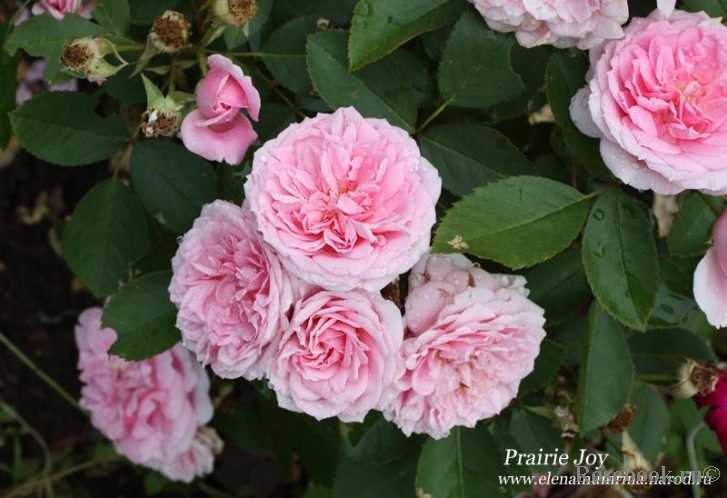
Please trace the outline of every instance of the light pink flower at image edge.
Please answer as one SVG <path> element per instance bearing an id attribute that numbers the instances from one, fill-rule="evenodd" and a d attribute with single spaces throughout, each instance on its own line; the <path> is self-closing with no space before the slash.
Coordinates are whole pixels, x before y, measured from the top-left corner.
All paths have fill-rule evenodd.
<path id="1" fill-rule="evenodd" d="M 713 246 L 709 248 L 695 269 L 693 281 L 693 290 L 695 299 L 698 305 L 704 312 L 709 323 L 718 328 L 727 326 L 727 211 L 724 211 L 713 227 Z"/>
<path id="2" fill-rule="evenodd" d="M 134 463 L 160 471 L 170 479 L 191 482 L 195 477 L 211 473 L 214 461 L 213 450 L 222 444 L 213 429 L 202 427 L 212 419 L 213 409 L 209 394 L 209 379 L 203 369 L 186 349 L 178 345 L 163 353 L 143 361 L 128 362 L 107 352 L 116 339 L 116 331 L 101 326 L 102 308 L 89 308 L 80 314 L 75 333 L 79 354 L 78 364 L 82 385 L 80 406 L 90 412 L 92 424 L 114 443 L 116 450 Z"/>
<path id="3" fill-rule="evenodd" d="M 543 310 L 526 297 L 525 279 L 520 276 L 492 275 L 476 266 L 461 254 L 441 255 L 425 255 L 412 270 L 409 284 L 410 292 L 405 304 L 405 323 L 408 334 L 401 349 L 407 371 L 391 388 L 389 404 L 383 408 L 384 417 L 399 426 L 405 434 L 425 433 L 436 439 L 447 437 L 454 426 L 474 427 L 478 421 L 496 415 L 515 398 L 521 380 L 532 371 L 542 341 L 545 336 Z"/>
<path id="4" fill-rule="evenodd" d="M 241 68 L 228 58 L 215 53 L 207 58 L 211 69 L 197 87 L 197 108 L 185 116 L 181 126 L 180 135 L 185 147 L 192 152 L 208 160 L 223 162 L 233 165 L 239 164 L 250 146 L 258 137 L 250 122 L 239 110 L 246 109 L 253 120 L 258 121 L 261 104 L 260 97 L 249 76 L 245 76 Z"/>
<path id="5" fill-rule="evenodd" d="M 244 377 L 249 380 L 267 377 L 271 359 L 287 320 L 286 314 L 297 295 L 305 287 L 284 270 L 275 253 L 263 240 L 257 229 L 255 221 L 246 204 L 241 207 L 225 201 L 218 200 L 204 206 L 193 226 L 184 236 L 172 261 L 173 275 L 169 288 L 170 299 L 179 309 L 176 324 L 183 334 L 183 344 L 195 353 L 199 361 L 210 366 L 217 375 L 224 378 Z"/>
<path id="6" fill-rule="evenodd" d="M 408 269 L 427 251 L 435 218 L 435 204 L 441 191 L 441 180 L 435 168 L 422 156 L 416 143 L 406 132 L 382 119 L 364 118 L 353 107 L 341 108 L 330 114 L 321 114 L 291 125 L 256 151 L 251 172 L 244 186 L 246 197 L 265 241 L 273 246 L 285 267 L 302 280 L 327 289 L 344 291 L 359 288 L 374 292 L 379 290 Z"/>
<path id="7" fill-rule="evenodd" d="M 515 32 L 518 43 L 527 48 L 545 44 L 549 44 L 559 48 L 574 47 L 586 50 L 594 47 L 605 40 L 620 38 L 623 34 L 622 26 L 628 19 L 628 0 L 469 0 L 476 8 L 492 30 L 502 32 Z"/>
<path id="8" fill-rule="evenodd" d="M 57 19 L 62 19 L 67 14 L 71 13 L 80 15 L 86 18 L 90 18 L 93 10 L 96 6 L 96 0 L 39 0 L 32 8 L 32 15 L 40 15 L 47 12 Z"/>
<path id="9" fill-rule="evenodd" d="M 378 293 L 371 293 L 361 290 L 338 292 L 311 289 L 309 294 L 295 303 L 289 327 L 285 330 L 271 368 L 270 385 L 276 392 L 279 405 L 289 410 L 307 413 L 319 420 L 336 416 L 344 422 L 361 422 L 370 410 L 380 408 L 384 393 L 403 372 L 403 364 L 398 353 L 403 340 L 403 319 L 395 303 L 385 299 Z"/>
<path id="10" fill-rule="evenodd" d="M 692 13 L 676 10 L 666 17 L 673 3 L 665 2 L 647 18 L 634 18 L 626 28 L 624 38 L 607 42 L 589 52 L 591 64 L 586 86 L 575 95 L 571 104 L 571 115 L 575 124 L 583 133 L 600 139 L 600 151 L 606 165 L 623 182 L 639 189 L 648 189 L 661 194 L 674 194 L 689 188 L 715 195 L 727 194 L 727 167 L 724 160 L 727 155 L 727 30 L 720 19 L 711 19 L 704 12 Z"/>

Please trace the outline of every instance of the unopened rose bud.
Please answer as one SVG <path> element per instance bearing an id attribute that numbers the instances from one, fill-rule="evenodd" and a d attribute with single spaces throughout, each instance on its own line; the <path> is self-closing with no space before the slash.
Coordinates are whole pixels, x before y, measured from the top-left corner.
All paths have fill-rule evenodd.
<path id="1" fill-rule="evenodd" d="M 254 16 L 257 11 L 257 4 L 256 0 L 215 0 L 212 9 L 213 15 L 224 24 L 228 24 L 240 28 L 244 27 Z"/>
<path id="2" fill-rule="evenodd" d="M 142 114 L 141 131 L 146 137 L 171 136 L 179 130 L 182 118 L 182 111 L 185 101 L 194 99 L 194 96 L 177 92 L 168 96 L 164 96 L 154 84 L 143 75 L 142 76 L 147 96 L 147 110 Z"/>
<path id="3" fill-rule="evenodd" d="M 692 397 L 696 395 L 706 395 L 714 389 L 718 379 L 718 375 L 714 368 L 708 365 L 703 365 L 689 358 L 687 362 L 680 365 L 677 370 L 676 376 L 678 380 L 675 384 L 666 388 L 666 391 L 674 397 Z"/>
<path id="4" fill-rule="evenodd" d="M 61 61 L 64 66 L 71 72 L 81 74 L 92 82 L 101 83 L 107 78 L 115 74 L 123 67 L 128 64 L 119 55 L 112 42 L 104 38 L 96 37 L 87 37 L 70 41 L 65 43 L 62 50 Z M 116 66 L 111 64 L 105 60 L 105 56 L 112 53 L 123 64 Z"/>
<path id="5" fill-rule="evenodd" d="M 184 16 L 179 12 L 169 10 L 155 19 L 151 30 L 147 39 L 147 50 L 151 47 L 154 53 L 173 53 L 188 46 L 191 29 L 191 25 Z"/>

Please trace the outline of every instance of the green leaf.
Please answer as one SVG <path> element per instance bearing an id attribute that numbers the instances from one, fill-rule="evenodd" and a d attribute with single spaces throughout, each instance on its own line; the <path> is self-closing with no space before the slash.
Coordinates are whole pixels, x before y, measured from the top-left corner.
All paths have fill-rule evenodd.
<path id="1" fill-rule="evenodd" d="M 398 498 L 411 495 L 413 489 L 419 452 L 406 452 L 399 458 L 384 465 L 370 465 L 351 460 L 345 460 L 339 463 L 333 484 L 332 493 L 332 498 Z"/>
<path id="2" fill-rule="evenodd" d="M 417 111 L 408 83 L 403 79 L 396 66 L 391 60 L 383 60 L 354 73 L 349 73 L 346 49 L 348 36 L 345 31 L 330 30 L 308 36 L 307 49 L 307 62 L 311 78 L 317 90 L 325 102 L 333 108 L 354 106 L 363 116 L 381 118 L 410 132 L 414 130 Z"/>
<path id="3" fill-rule="evenodd" d="M 583 344 L 587 336 L 587 329 L 588 325 L 585 317 L 576 315 L 568 318 L 561 323 L 549 330 L 547 338 L 565 347 L 567 351 L 562 363 L 567 366 L 579 365 L 582 359 Z"/>
<path id="4" fill-rule="evenodd" d="M 110 354 L 116 355 L 128 360 L 136 361 L 145 359 L 166 351 L 180 341 L 181 335 L 175 326 L 177 309 L 169 299 L 168 288 L 173 272 L 165 271 L 147 274 L 127 284 L 111 298 L 105 308 L 101 325 L 114 329 L 119 337 L 109 350 Z"/>
<path id="5" fill-rule="evenodd" d="M 570 316 L 584 304 L 591 297 L 591 292 L 585 273 L 580 249 L 573 248 L 564 252 L 536 267 L 526 275 L 530 292 L 529 298 L 544 309 L 548 325 L 552 326 Z"/>
<path id="6" fill-rule="evenodd" d="M 147 211 L 159 221 L 161 225 L 175 233 L 182 233 L 188 230 L 199 214 L 203 205 L 216 199 L 219 194 L 215 172 L 207 161 L 191 153 L 183 146 L 159 140 L 145 140 L 137 143 L 132 152 L 130 161 L 132 185 Z"/>
<path id="7" fill-rule="evenodd" d="M 723 17 L 727 16 L 727 0 L 684 0 L 683 5 L 684 10 L 695 12 L 704 11 L 711 17 Z"/>
<path id="8" fill-rule="evenodd" d="M 152 1 L 146 0 L 128 0 L 131 22 L 135 24 L 151 24 L 157 16 L 161 15 L 167 10 L 174 10 L 180 2 L 180 0 L 156 0 Z"/>
<path id="9" fill-rule="evenodd" d="M 552 340 L 546 339 L 540 343 L 540 351 L 535 360 L 533 371 L 523 379 L 519 387 L 518 392 L 519 396 L 545 386 L 554 378 L 563 362 L 567 351 L 566 347 Z"/>
<path id="10" fill-rule="evenodd" d="M 348 458 L 360 463 L 370 465 L 385 465 L 404 457 L 409 453 L 421 450 L 425 437 L 415 435 L 408 438 L 395 424 L 380 418 L 367 430 L 360 439 L 347 453 Z"/>
<path id="11" fill-rule="evenodd" d="M 663 449 L 665 439 L 670 427 L 670 413 L 660 395 L 653 389 L 642 382 L 638 382 L 631 396 L 630 402 L 637 410 L 631 423 L 628 428 L 628 432 L 645 457 L 651 462 L 656 462 L 659 454 Z"/>
<path id="12" fill-rule="evenodd" d="M 64 231 L 63 238 L 63 255 L 69 267 L 98 298 L 114 293 L 118 288 L 120 283 L 128 280 L 129 264 L 141 256 L 150 247 L 145 216 L 142 207 L 129 188 L 116 179 L 108 179 L 92 189 L 81 199 Z"/>
<path id="13" fill-rule="evenodd" d="M 32 154 L 48 162 L 63 166 L 85 165 L 107 159 L 123 147 L 129 137 L 127 130 L 117 115 L 103 118 L 93 112 L 97 102 L 87 95 L 74 92 L 48 92 L 38 94 L 11 113 L 10 118 L 19 143 Z"/>
<path id="14" fill-rule="evenodd" d="M 489 106 L 515 97 L 526 89 L 519 76 L 513 71 L 510 60 L 510 53 L 515 43 L 514 37 L 489 30 L 480 16 L 468 11 L 459 20 L 453 31 L 440 63 L 438 83 L 442 97 L 453 105 L 476 108 Z"/>
<path id="15" fill-rule="evenodd" d="M 673 375 L 678 367 L 689 358 L 702 362 L 716 362 L 717 358 L 712 350 L 702 338 L 688 330 L 678 329 L 668 329 L 650 330 L 642 334 L 634 334 L 629 340 L 629 346 L 637 373 L 641 375 Z"/>
<path id="16" fill-rule="evenodd" d="M 307 36 L 318 31 L 317 24 L 318 18 L 314 16 L 307 16 L 294 19 L 276 29 L 270 36 L 262 48 L 263 55 L 262 60 L 268 70 L 282 85 L 295 93 L 301 95 L 306 95 L 310 93 L 312 88 L 311 80 L 307 70 L 306 59 L 306 44 Z"/>
<path id="17" fill-rule="evenodd" d="M 92 13 L 94 18 L 99 24 L 113 33 L 121 35 L 128 31 L 130 20 L 130 12 L 127 0 L 99 0 L 96 7 Z"/>
<path id="18" fill-rule="evenodd" d="M 450 22 L 461 14 L 466 4 L 462 1 L 442 0 L 420 0 L 416 2 L 392 2 L 388 0 L 359 0 L 354 11 L 351 26 L 351 36 L 349 42 L 348 53 L 350 60 L 350 70 L 354 71 L 387 55 L 405 42 L 422 33 L 433 30 Z"/>
<path id="19" fill-rule="evenodd" d="M 4 50 L 0 54 L 0 149 L 4 149 L 8 144 L 12 133 L 12 129 L 9 114 L 15 107 L 16 103 L 16 87 L 17 89 L 16 77 L 18 64 L 20 60 L 20 54 L 10 55 Z M 4 46 L 9 35 L 13 29 L 13 25 L 9 22 L 0 24 L 0 45 Z"/>
<path id="20" fill-rule="evenodd" d="M 606 310 L 622 323 L 633 328 L 643 330 L 655 303 L 658 287 L 658 263 L 650 216 L 639 202 L 619 190 L 611 190 L 596 201 L 588 218 L 584 232 L 582 254 L 587 277 L 597 299 Z"/>
<path id="21" fill-rule="evenodd" d="M 589 324 L 583 358 L 579 374 L 578 387 L 578 423 L 583 434 L 608 422 L 620 412 L 628 401 L 634 379 L 634 368 L 621 325 L 610 317 L 598 304 L 594 302 L 589 313 Z"/>
<path id="22" fill-rule="evenodd" d="M 658 289 L 654 307 L 648 321 L 648 327 L 673 327 L 683 325 L 693 311 L 698 309 L 692 296 L 687 297 L 673 291 L 664 283 L 660 283 Z"/>
<path id="23" fill-rule="evenodd" d="M 544 178 L 534 177 L 514 177 L 481 187 L 455 204 L 447 213 L 437 230 L 433 245 L 434 252 L 467 252 L 484 259 L 491 259 L 514 269 L 533 265 L 551 257 L 567 248 L 579 233 L 588 212 L 587 198 L 567 185 Z"/>
<path id="24" fill-rule="evenodd" d="M 233 443 L 241 449 L 253 455 L 272 455 L 272 443 L 271 436 L 259 414 L 250 403 L 250 399 L 244 398 L 235 404 L 234 408 L 228 411 L 218 411 L 215 416 L 214 425 L 221 433 L 225 440 Z"/>
<path id="25" fill-rule="evenodd" d="M 564 140 L 568 148 L 583 166 L 593 175 L 604 180 L 610 180 L 613 176 L 604 163 L 600 153 L 599 140 L 584 135 L 576 128 L 571 119 L 569 110 L 571 99 L 579 89 L 585 85 L 585 76 L 589 66 L 585 59 L 571 56 L 566 53 L 557 51 L 552 54 L 546 70 L 546 80 L 548 100 L 557 123 L 562 128 Z"/>
<path id="26" fill-rule="evenodd" d="M 451 192 L 460 196 L 468 194 L 476 187 L 511 176 L 536 174 L 534 167 L 521 151 L 510 142 L 508 138 L 497 131 L 477 124 L 449 124 L 430 128 L 420 139 L 421 152 L 439 171 L 444 187 Z"/>
<path id="27" fill-rule="evenodd" d="M 670 229 L 667 239 L 670 253 L 675 256 L 701 256 L 709 247 L 709 241 L 711 237 L 711 228 L 717 218 L 715 211 L 721 212 L 725 204 L 719 197 L 707 197 L 695 191 L 686 197 L 675 220 Z"/>
<path id="28" fill-rule="evenodd" d="M 522 453 L 540 453 L 544 449 L 548 452 L 559 452 L 556 450 L 564 450 L 563 445 L 564 445 L 560 429 L 555 427 L 552 421 L 546 418 L 536 414 L 529 410 L 525 409 L 515 408 L 510 421 L 509 431 L 520 447 Z M 538 472 L 542 474 L 546 472 L 558 472 L 559 465 L 548 465 L 538 466 Z"/>
<path id="29" fill-rule="evenodd" d="M 430 439 L 422 452 L 417 471 L 416 485 L 417 495 L 428 495 L 438 498 L 481 498 L 501 495 L 498 476 L 505 474 L 504 462 L 493 438 L 481 423 L 474 428 L 454 427 L 448 437 L 438 440 Z"/>
<path id="30" fill-rule="evenodd" d="M 412 93 L 417 108 L 428 107 L 433 107 L 438 97 L 438 90 L 433 76 L 424 59 L 402 48 L 394 51 L 389 57 L 394 63 L 399 71 L 407 82 L 411 85 Z"/>
<path id="31" fill-rule="evenodd" d="M 108 34 L 106 29 L 76 14 L 66 14 L 62 19 L 58 20 L 47 13 L 37 16 L 32 16 L 16 28 L 8 40 L 5 49 L 12 55 L 21 48 L 31 56 L 44 57 L 47 61 L 45 77 L 49 85 L 59 82 L 61 78 L 62 65 L 60 61 L 63 44 L 67 41 L 88 36 L 98 36 Z"/>

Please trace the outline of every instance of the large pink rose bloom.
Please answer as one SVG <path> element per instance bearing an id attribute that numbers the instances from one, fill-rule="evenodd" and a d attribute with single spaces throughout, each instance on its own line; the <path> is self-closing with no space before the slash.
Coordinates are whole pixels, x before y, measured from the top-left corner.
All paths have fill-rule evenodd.
<path id="1" fill-rule="evenodd" d="M 96 7 L 96 0 L 39 0 L 32 8 L 32 15 L 39 15 L 47 12 L 57 19 L 62 19 L 67 14 L 71 13 L 80 15 L 86 18 L 90 18 L 92 10 Z"/>
<path id="2" fill-rule="evenodd" d="M 259 93 L 254 87 L 250 77 L 244 75 L 242 69 L 225 56 L 214 54 L 207 58 L 211 69 L 200 83 L 196 91 L 198 108 L 190 112 L 183 120 L 180 132 L 185 147 L 192 152 L 212 161 L 224 161 L 232 165 L 240 163 L 249 147 L 257 137 L 249 120 L 239 112 L 245 108 L 253 120 L 257 121 L 261 105 Z"/>
<path id="3" fill-rule="evenodd" d="M 434 207 L 441 191 L 441 181 L 436 170 L 420 153 L 416 143 L 406 132 L 381 119 L 363 118 L 353 107 L 339 109 L 332 114 L 322 114 L 289 127 L 255 153 L 252 171 L 245 185 L 246 195 L 265 240 L 275 248 L 287 269 L 304 280 L 331 290 L 351 290 L 358 287 L 375 292 L 410 268 L 427 249 L 435 216 Z"/>
<path id="4" fill-rule="evenodd" d="M 346 422 L 361 422 L 369 410 L 379 408 L 385 391 L 403 371 L 398 351 L 403 339 L 403 326 L 401 314 L 394 303 L 384 299 L 379 295 L 361 291 L 335 292 L 319 290 L 296 302 L 290 325 L 279 345 L 270 375 L 270 385 L 276 392 L 280 406 L 293 411 L 304 412 L 320 420 L 335 416 Z"/>
<path id="5" fill-rule="evenodd" d="M 394 398 L 384 410 L 384 417 L 394 422 L 408 435 L 414 432 L 428 434 L 434 438 L 445 438 L 454 426 L 474 427 L 477 421 L 496 415 L 516 396 L 520 381 L 532 371 L 540 343 L 545 336 L 543 310 L 526 298 L 525 278 L 518 276 L 492 275 L 474 265 L 462 254 L 427 255 L 413 268 L 410 280 L 410 291 L 405 304 L 405 325 L 411 335 L 403 343 L 402 352 L 407 372 L 393 386 Z"/>
<path id="6" fill-rule="evenodd" d="M 91 308 L 81 313 L 75 332 L 79 353 L 78 365 L 82 387 L 80 405 L 90 412 L 92 425 L 114 442 L 116 450 L 134 463 L 158 470 L 171 479 L 191 482 L 194 478 L 211 472 L 214 460 L 213 450 L 219 449 L 221 442 L 212 429 L 201 427 L 212 419 L 213 409 L 209 396 L 209 379 L 200 365 L 186 349 L 179 345 L 163 353 L 143 361 L 128 362 L 107 352 L 116 339 L 116 332 L 109 328 L 101 328 L 102 308 Z"/>
<path id="7" fill-rule="evenodd" d="M 226 378 L 244 377 L 249 380 L 266 377 L 272 355 L 279 339 L 287 311 L 294 299 L 294 281 L 282 267 L 275 254 L 262 240 L 256 229 L 254 219 L 246 206 L 240 207 L 225 201 L 219 200 L 205 206 L 193 226 L 184 236 L 172 261 L 173 275 L 169 289 L 171 301 L 179 308 L 176 325 L 183 333 L 183 343 L 197 354 L 198 360 L 209 365 L 217 375 Z"/>
<path id="8" fill-rule="evenodd" d="M 628 20 L 628 7 L 627 0 L 469 0 L 476 7 L 491 29 L 502 32 L 515 32 L 518 43 L 527 48 L 545 44 L 550 44 L 560 48 L 576 46 L 581 49 L 590 49 L 605 40 L 620 38 L 624 34 L 621 25 Z"/>
<path id="9" fill-rule="evenodd" d="M 727 211 L 722 214 L 713 227 L 713 236 L 714 244 L 706 253 L 697 266 L 694 275 L 693 290 L 696 302 L 706 315 L 709 323 L 716 327 L 727 327 Z"/>
<path id="10" fill-rule="evenodd" d="M 650 189 L 661 194 L 674 194 L 686 189 L 695 189 L 718 196 L 727 193 L 727 28 L 717 19 L 710 19 L 706 14 L 675 11 L 668 17 L 657 10 L 647 18 L 634 18 L 625 31 L 625 38 L 609 42 L 590 52 L 591 66 L 587 86 L 576 94 L 571 104 L 571 117 L 584 134 L 600 138 L 601 153 L 607 166 L 623 182 L 640 189 Z"/>

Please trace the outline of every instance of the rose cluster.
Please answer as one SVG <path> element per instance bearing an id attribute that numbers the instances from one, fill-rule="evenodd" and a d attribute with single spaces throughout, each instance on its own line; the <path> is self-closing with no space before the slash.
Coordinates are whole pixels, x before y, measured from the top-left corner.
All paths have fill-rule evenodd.
<path id="1" fill-rule="evenodd" d="M 204 370 L 189 352 L 180 345 L 152 358 L 137 362 L 128 362 L 107 352 L 116 339 L 116 331 L 101 326 L 102 308 L 91 308 L 81 313 L 75 333 L 79 354 L 78 365 L 82 387 L 80 405 L 91 413 L 91 423 L 113 442 L 117 451 L 134 463 L 159 471 L 170 479 L 188 482 L 213 470 L 214 455 L 221 451 L 222 443 L 214 430 L 206 425 L 212 419 L 213 409 L 208 392 L 209 380 Z"/>
<path id="2" fill-rule="evenodd" d="M 182 240 L 172 263 L 171 299 L 178 307 L 177 327 L 182 331 L 183 343 L 220 377 L 268 380 L 282 407 L 321 419 L 335 416 L 346 422 L 361 421 L 370 410 L 380 410 L 406 432 L 422 432 L 443 438 L 454 425 L 470 425 L 497 413 L 515 397 L 519 381 L 531 370 L 543 336 L 543 311 L 527 299 L 522 277 L 491 276 L 461 256 L 429 256 L 429 242 L 442 182 L 436 170 L 420 153 L 415 141 L 404 131 L 381 119 L 363 118 L 354 108 L 344 108 L 293 124 L 255 152 L 251 173 L 244 186 L 246 199 L 242 206 L 219 200 L 207 205 Z M 381 290 L 413 267 L 405 318 L 395 303 L 382 297 Z"/>

